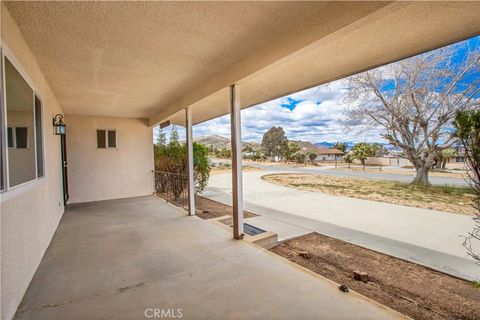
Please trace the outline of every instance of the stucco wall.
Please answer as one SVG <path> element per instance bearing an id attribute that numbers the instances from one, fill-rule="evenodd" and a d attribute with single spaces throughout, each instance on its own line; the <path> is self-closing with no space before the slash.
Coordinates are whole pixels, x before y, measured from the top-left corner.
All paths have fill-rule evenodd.
<path id="1" fill-rule="evenodd" d="M 153 194 L 153 179 L 152 175 L 153 163 L 153 149 L 152 130 L 147 124 L 147 120 L 130 118 L 97 117 L 66 115 L 65 120 L 67 127 L 67 150 L 70 203 L 85 202 L 148 195 Z M 115 129 L 117 133 L 117 149 L 97 149 L 96 129 Z"/>
<path id="2" fill-rule="evenodd" d="M 335 156 L 334 154 L 320 154 L 315 158 L 315 162 L 319 162 L 321 163 L 323 161 L 335 161 Z M 336 158 L 339 161 L 341 161 L 342 158 L 339 154 Z"/>
<path id="3" fill-rule="evenodd" d="M 409 160 L 402 158 L 398 158 L 376 157 L 368 157 L 365 161 L 366 166 L 367 165 L 378 166 L 396 166 L 401 167 L 408 166 L 412 166 L 411 162 Z M 361 164 L 360 160 L 355 159 L 354 158 L 353 163 L 357 164 Z"/>
<path id="4" fill-rule="evenodd" d="M 45 178 L 24 185 L 1 194 L 1 216 L 1 319 L 11 319 L 27 288 L 50 242 L 64 211 L 62 203 L 62 194 L 60 164 L 60 142 L 59 137 L 52 134 L 51 118 L 54 114 L 62 112 L 34 57 L 25 42 L 16 24 L 1 2 L 1 38 L 8 50 L 15 57 L 16 66 L 20 65 L 22 72 L 28 76 L 43 100 L 44 126 Z"/>

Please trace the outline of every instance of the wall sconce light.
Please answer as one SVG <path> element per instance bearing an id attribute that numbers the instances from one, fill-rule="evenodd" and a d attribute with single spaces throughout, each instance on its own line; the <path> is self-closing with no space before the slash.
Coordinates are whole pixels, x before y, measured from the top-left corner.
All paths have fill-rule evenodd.
<path id="1" fill-rule="evenodd" d="M 65 129 L 66 127 L 64 123 L 63 122 L 63 116 L 62 114 L 58 114 L 53 117 L 53 124 L 54 134 L 57 135 L 65 135 Z"/>

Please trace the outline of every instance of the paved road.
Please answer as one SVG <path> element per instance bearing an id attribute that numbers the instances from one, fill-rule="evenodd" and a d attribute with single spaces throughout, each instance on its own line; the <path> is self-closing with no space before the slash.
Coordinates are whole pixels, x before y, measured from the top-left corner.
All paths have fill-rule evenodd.
<path id="1" fill-rule="evenodd" d="M 244 194 L 245 208 L 262 215 L 249 221 L 256 226 L 279 233 L 279 238 L 284 239 L 315 231 L 422 264 L 471 280 L 480 278 L 480 270 L 466 255 L 462 243 L 461 235 L 465 235 L 473 226 L 472 217 L 430 210 L 324 194 L 316 192 L 303 191 L 272 184 L 261 179 L 265 172 L 244 172 Z M 203 196 L 231 205 L 231 174 L 211 176 L 209 184 Z M 282 171 L 271 169 L 268 173 Z"/>
<path id="2" fill-rule="evenodd" d="M 245 165 L 261 168 L 267 171 L 280 171 L 287 172 L 310 173 L 321 174 L 334 176 L 369 179 L 391 181 L 395 181 L 408 183 L 412 181 L 414 173 L 411 169 L 401 169 L 397 167 L 392 167 L 395 171 L 403 170 L 407 173 L 412 173 L 410 174 L 398 174 L 375 172 L 370 172 L 342 170 L 338 170 L 333 167 L 328 166 L 316 167 L 311 166 L 294 168 L 280 165 L 270 165 L 252 162 L 249 162 Z M 463 179 L 459 178 L 430 176 L 429 179 L 431 183 L 435 185 L 464 186 L 468 186 L 468 183 Z M 389 167 L 385 167 L 387 170 Z"/>

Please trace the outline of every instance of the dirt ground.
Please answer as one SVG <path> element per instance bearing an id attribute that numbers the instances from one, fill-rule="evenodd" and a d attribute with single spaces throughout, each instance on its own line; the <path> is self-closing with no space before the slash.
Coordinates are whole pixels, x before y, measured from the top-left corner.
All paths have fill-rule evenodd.
<path id="1" fill-rule="evenodd" d="M 198 210 L 196 215 L 203 219 L 211 219 L 216 218 L 227 215 L 232 215 L 232 207 L 213 200 L 208 199 L 200 196 L 196 196 L 195 201 L 196 209 Z M 258 215 L 253 213 L 249 211 L 244 210 L 244 217 L 247 218 L 258 216 Z"/>
<path id="2" fill-rule="evenodd" d="M 412 263 L 315 233 L 311 233 L 298 238 L 289 240 L 278 246 L 271 249 L 271 251 L 340 284 L 346 284 L 349 288 L 417 320 L 428 319 L 436 320 L 447 319 L 480 320 L 480 289 L 475 287 L 470 283 Z M 353 275 L 354 271 L 367 272 L 369 279 L 368 283 L 354 280 Z M 310 255 L 310 259 L 303 258 L 296 251 L 307 251 Z"/>
<path id="3" fill-rule="evenodd" d="M 230 173 L 231 172 L 231 168 L 219 167 L 212 167 L 210 173 L 210 175 L 217 175 L 221 174 Z M 262 171 L 263 169 L 255 167 L 249 166 L 243 166 L 242 170 L 243 172 L 258 171 Z"/>
<path id="4" fill-rule="evenodd" d="M 361 172 L 373 173 L 394 174 L 398 174 L 410 176 L 414 176 L 414 171 L 399 170 L 391 169 L 384 169 L 380 170 L 380 167 L 366 167 L 364 171 L 361 166 L 357 167 L 353 167 L 349 168 L 345 167 L 340 167 L 336 169 L 340 171 Z M 466 177 L 465 171 L 449 171 L 445 172 L 435 171 L 430 171 L 429 176 L 454 178 L 463 179 Z"/>
<path id="5" fill-rule="evenodd" d="M 342 196 L 409 206 L 441 211 L 460 214 L 471 215 L 475 214 L 475 209 L 471 206 L 474 196 L 468 188 L 454 187 L 432 186 L 427 189 L 414 188 L 408 184 L 397 182 L 371 180 L 342 177 L 336 177 L 314 174 L 295 174 L 278 174 L 266 175 L 262 177 L 265 180 L 274 183 L 303 190 L 320 192 L 338 196 Z"/>

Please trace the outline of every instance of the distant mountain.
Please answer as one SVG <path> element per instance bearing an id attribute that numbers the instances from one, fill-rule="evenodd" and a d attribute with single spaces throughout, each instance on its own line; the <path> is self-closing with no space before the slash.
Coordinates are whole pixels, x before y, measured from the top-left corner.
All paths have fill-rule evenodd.
<path id="1" fill-rule="evenodd" d="M 317 149 L 317 146 L 308 141 L 304 141 L 300 140 L 297 141 L 293 140 L 288 141 L 291 142 L 296 143 L 300 147 L 303 152 L 313 151 Z"/>
<path id="2" fill-rule="evenodd" d="M 220 149 L 224 148 L 229 149 L 231 148 L 231 144 L 230 139 L 222 136 L 216 135 L 213 135 L 209 136 L 204 136 L 194 137 L 193 141 L 204 145 L 209 149 L 212 150 Z M 246 146 L 250 146 L 255 149 L 259 147 L 259 144 L 255 142 L 247 142 L 243 141 L 242 143 L 244 147 Z"/>
<path id="3" fill-rule="evenodd" d="M 329 142 L 318 142 L 313 145 L 320 148 L 325 148 L 329 149 L 333 147 L 335 143 Z"/>
<path id="4" fill-rule="evenodd" d="M 211 135 L 209 136 L 204 136 L 194 137 L 194 142 L 200 143 L 208 147 L 209 150 L 215 150 L 224 148 L 231 149 L 230 139 L 226 137 L 218 135 Z M 318 148 L 332 149 L 336 142 L 321 141 L 323 142 L 312 143 L 308 141 L 298 140 L 288 140 L 297 144 L 298 144 L 303 152 L 314 151 Z M 260 144 L 256 142 L 250 142 L 242 141 L 243 147 L 250 146 L 253 150 L 260 148 Z M 379 143 L 382 145 L 389 151 L 395 151 L 399 149 L 385 143 Z M 357 143 L 350 141 L 343 142 L 347 145 L 347 151 L 351 150 L 351 148 Z"/>
<path id="5" fill-rule="evenodd" d="M 200 143 L 205 145 L 208 147 L 212 146 L 219 147 L 230 147 L 230 139 L 222 136 L 216 135 L 212 135 L 210 136 L 206 136 L 194 137 L 194 142 Z"/>
<path id="6" fill-rule="evenodd" d="M 335 142 L 317 142 L 319 143 L 315 143 L 314 145 L 320 148 L 333 148 L 333 147 L 335 144 Z M 390 151 L 396 151 L 401 150 L 397 147 L 395 147 L 387 143 L 379 142 L 378 143 Z M 347 147 L 347 151 L 351 150 L 353 147 L 357 142 L 347 141 L 343 142 L 344 143 L 345 143 Z"/>

